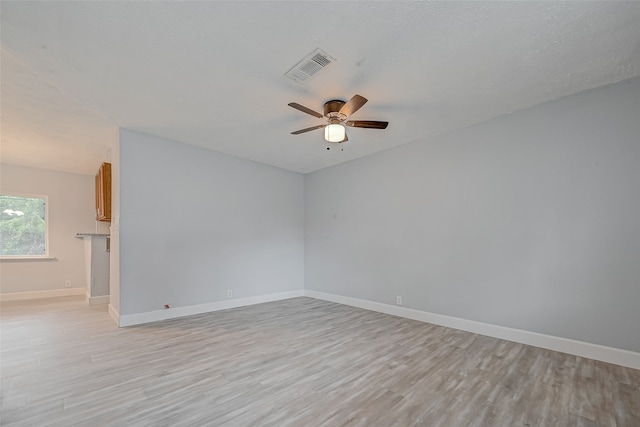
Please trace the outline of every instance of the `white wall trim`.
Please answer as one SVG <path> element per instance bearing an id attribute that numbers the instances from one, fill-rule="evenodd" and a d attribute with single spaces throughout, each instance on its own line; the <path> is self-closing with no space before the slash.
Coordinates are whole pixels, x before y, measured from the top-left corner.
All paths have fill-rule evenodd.
<path id="1" fill-rule="evenodd" d="M 203 304 L 193 305 L 133 314 L 120 315 L 118 323 L 121 327 L 141 324 L 163 320 L 193 315 L 240 307 L 304 296 L 304 290 L 302 290 L 269 294 L 243 298 L 218 301 Z"/>
<path id="2" fill-rule="evenodd" d="M 118 312 L 110 302 L 108 305 L 108 312 L 110 316 L 118 326 L 120 326 L 119 321 L 119 314 Z"/>
<path id="3" fill-rule="evenodd" d="M 10 301 L 23 300 L 47 298 L 67 296 L 78 295 L 85 295 L 86 291 L 84 288 L 63 288 L 63 289 L 32 291 L 0 294 L 0 301 Z"/>
<path id="4" fill-rule="evenodd" d="M 110 296 L 109 295 L 101 296 L 97 296 L 91 297 L 87 295 L 87 299 L 88 305 L 96 305 L 109 304 L 110 300 Z"/>
<path id="5" fill-rule="evenodd" d="M 548 335 L 448 316 L 387 304 L 310 290 L 305 290 L 304 295 L 310 297 L 374 311 L 447 327 L 547 349 L 636 369 L 640 369 L 640 353 Z"/>

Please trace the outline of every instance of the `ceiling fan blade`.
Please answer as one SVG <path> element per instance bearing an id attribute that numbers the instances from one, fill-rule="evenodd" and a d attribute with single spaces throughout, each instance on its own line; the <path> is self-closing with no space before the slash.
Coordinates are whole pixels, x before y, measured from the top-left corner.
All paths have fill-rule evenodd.
<path id="1" fill-rule="evenodd" d="M 317 112 L 299 104 L 294 102 L 287 104 L 291 107 L 303 112 L 311 115 L 318 118 L 322 118 L 324 116 L 323 115 Z"/>
<path id="2" fill-rule="evenodd" d="M 368 100 L 361 96 L 356 94 L 345 104 L 342 107 L 339 112 L 340 114 L 345 116 L 345 118 L 353 114 L 363 106 Z"/>
<path id="3" fill-rule="evenodd" d="M 386 129 L 386 126 L 387 128 L 389 122 L 377 121 L 347 121 L 344 123 L 348 126 L 353 127 L 365 128 L 382 129 Z"/>
<path id="4" fill-rule="evenodd" d="M 292 132 L 291 133 L 291 134 L 296 135 L 314 130 L 326 127 L 328 125 L 326 124 L 321 124 L 323 125 L 319 125 L 303 129 Z"/>

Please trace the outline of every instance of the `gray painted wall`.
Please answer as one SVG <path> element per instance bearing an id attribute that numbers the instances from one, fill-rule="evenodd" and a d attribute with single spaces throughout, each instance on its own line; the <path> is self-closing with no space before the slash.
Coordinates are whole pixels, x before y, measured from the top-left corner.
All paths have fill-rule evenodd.
<path id="1" fill-rule="evenodd" d="M 396 295 L 403 295 L 405 307 L 640 352 L 640 95 L 640 78 L 537 106 L 426 141 L 409 145 L 305 175 L 305 289 L 394 304 Z M 349 144 L 366 143 L 365 130 L 352 138 Z"/>
<path id="2" fill-rule="evenodd" d="M 165 303 L 175 307 L 201 304 L 227 299 L 226 290 L 232 289 L 234 298 L 247 297 L 303 289 L 303 219 L 303 176 L 298 174 L 164 139 L 122 129 L 119 147 L 120 196 L 119 200 L 120 314 L 132 314 L 162 309 Z"/>

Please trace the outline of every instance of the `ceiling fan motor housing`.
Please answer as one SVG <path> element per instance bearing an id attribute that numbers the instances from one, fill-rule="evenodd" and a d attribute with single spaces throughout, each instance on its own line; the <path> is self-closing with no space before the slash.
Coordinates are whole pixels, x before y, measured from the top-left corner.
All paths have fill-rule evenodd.
<path id="1" fill-rule="evenodd" d="M 340 109 L 345 105 L 345 101 L 339 100 L 329 100 L 324 105 L 324 116 L 330 119 L 333 118 L 338 118 L 342 120 L 346 119 L 346 115 L 342 114 L 339 114 Z"/>

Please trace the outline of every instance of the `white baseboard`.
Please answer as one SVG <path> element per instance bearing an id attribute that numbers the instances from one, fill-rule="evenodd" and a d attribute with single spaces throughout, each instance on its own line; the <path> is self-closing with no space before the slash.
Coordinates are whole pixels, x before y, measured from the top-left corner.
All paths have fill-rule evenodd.
<path id="1" fill-rule="evenodd" d="M 109 303 L 108 306 L 108 312 L 110 316 L 119 327 L 119 313 L 111 303 Z"/>
<path id="2" fill-rule="evenodd" d="M 0 294 L 0 301 L 10 301 L 23 300 L 47 298 L 67 296 L 78 295 L 85 295 L 85 288 L 64 288 L 62 289 L 20 292 Z"/>
<path id="3" fill-rule="evenodd" d="M 104 296 L 95 296 L 93 297 L 87 296 L 87 301 L 89 305 L 98 305 L 107 304 L 110 302 L 110 298 L 109 294 Z"/>
<path id="4" fill-rule="evenodd" d="M 186 306 L 140 313 L 120 315 L 117 322 L 120 327 L 129 326 L 193 315 L 251 305 L 304 296 L 304 290 L 298 290 L 296 291 L 284 292 L 237 299 L 232 299 L 196 305 Z"/>
<path id="5" fill-rule="evenodd" d="M 415 320 L 515 342 L 570 354 L 577 356 L 601 361 L 640 370 L 640 353 L 543 334 L 484 323 L 387 304 L 310 290 L 305 290 L 304 295 L 310 297 L 365 309 Z"/>

